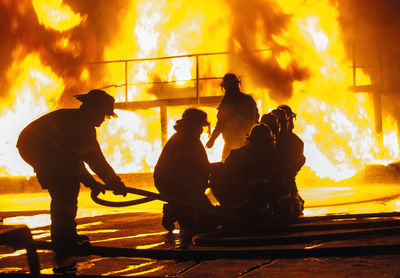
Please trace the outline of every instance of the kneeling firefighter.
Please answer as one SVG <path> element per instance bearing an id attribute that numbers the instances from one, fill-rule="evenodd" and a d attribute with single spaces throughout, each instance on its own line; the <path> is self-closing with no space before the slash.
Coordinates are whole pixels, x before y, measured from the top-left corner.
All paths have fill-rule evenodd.
<path id="1" fill-rule="evenodd" d="M 210 164 L 205 150 L 200 138 L 204 126 L 208 126 L 207 114 L 201 110 L 193 108 L 189 108 L 183 112 L 182 119 L 178 120 L 174 127 L 176 131 L 166 143 L 159 158 L 154 170 L 154 180 L 155 186 L 160 193 L 184 201 L 203 207 L 213 207 L 204 192 L 207 186 L 210 173 Z M 202 213 L 193 207 L 184 207 L 178 203 L 168 202 L 164 207 L 163 225 L 170 233 L 174 228 L 174 221 L 178 222 L 183 238 L 189 239 L 195 233 L 209 229 L 210 223 Z"/>

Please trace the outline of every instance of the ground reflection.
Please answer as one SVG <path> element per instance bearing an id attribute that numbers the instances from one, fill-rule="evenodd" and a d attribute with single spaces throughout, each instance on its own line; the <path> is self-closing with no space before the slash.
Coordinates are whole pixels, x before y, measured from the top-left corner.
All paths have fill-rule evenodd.
<path id="1" fill-rule="evenodd" d="M 145 237 L 159 235 L 163 235 L 169 233 L 165 231 L 166 232 L 162 231 L 164 232 L 149 233 L 143 234 L 139 234 L 127 236 L 119 237 L 112 237 L 104 239 L 99 240 L 91 241 L 93 243 L 104 242 L 120 240 L 125 239 L 130 239 L 134 238 Z"/>
<path id="2" fill-rule="evenodd" d="M 42 227 L 50 225 L 50 215 L 48 214 L 39 214 L 37 215 L 27 216 L 23 216 L 9 217 L 4 219 L 4 224 L 13 225 L 23 224 L 27 225 L 30 229 Z"/>
<path id="3" fill-rule="evenodd" d="M 400 187 L 395 185 L 388 185 L 378 184 L 376 185 L 350 186 L 320 186 L 300 187 L 299 190 L 305 202 L 304 216 L 312 216 L 329 214 L 385 212 L 400 211 Z M 161 213 L 162 209 L 162 201 L 154 201 L 134 206 L 117 208 L 101 206 L 93 202 L 88 191 L 82 191 L 79 197 L 79 208 L 77 214 L 77 218 L 91 217 L 95 216 L 124 213 L 139 212 L 148 212 Z M 0 212 L 15 211 L 49 211 L 49 199 L 46 192 L 39 193 L 7 194 L 0 195 Z M 37 228 L 50 225 L 50 217 L 48 213 L 42 213 L 33 215 L 24 215 L 4 218 L 4 224 L 24 224 L 31 228 Z M 77 226 L 80 230 L 89 226 L 100 225 L 101 223 L 93 222 Z"/>
<path id="4" fill-rule="evenodd" d="M 105 276 L 110 275 L 121 274 L 125 272 L 128 272 L 133 270 L 137 270 L 141 268 L 150 266 L 155 264 L 155 262 L 148 262 L 144 263 L 136 265 L 131 265 L 125 268 L 120 270 L 112 271 L 103 274 L 101 274 Z M 130 273 L 130 276 L 134 276 L 147 274 L 150 273 L 155 272 L 163 268 L 162 266 L 158 266 L 154 268 L 139 272 L 135 272 L 134 274 Z"/>
<path id="5" fill-rule="evenodd" d="M 138 249 L 162 248 L 163 244 L 178 245 L 177 235 L 180 230 L 175 230 L 170 234 L 162 230 L 161 225 L 154 229 L 149 226 L 122 233 L 118 225 L 123 223 L 107 225 L 107 219 L 112 219 L 118 215 L 133 213 L 138 213 L 134 221 L 140 221 L 141 212 L 159 213 L 155 221 L 161 216 L 163 202 L 155 201 L 129 207 L 118 208 L 106 207 L 96 204 L 91 200 L 89 191 L 82 191 L 79 197 L 78 219 L 87 218 L 84 223 L 77 226 L 78 231 L 88 234 L 100 235 L 91 240 L 92 244 L 103 246 L 134 247 Z M 376 185 L 354 186 L 344 185 L 340 186 L 300 187 L 299 192 L 306 201 L 304 213 L 305 216 L 317 216 L 337 214 L 355 214 L 389 212 L 400 211 L 400 187 L 395 185 Z M 24 224 L 32 229 L 33 238 L 37 240 L 50 237 L 49 231 L 50 217 L 48 213 L 49 207 L 49 199 L 44 191 L 39 193 L 25 194 L 0 195 L 0 212 L 5 216 L 3 224 Z M 76 258 L 72 261 L 65 261 L 57 262 L 54 268 L 43 267 L 42 274 L 69 273 L 79 274 L 95 267 L 96 263 L 104 260 L 107 267 L 102 275 L 126 275 L 133 276 L 144 275 L 159 271 L 163 267 L 152 260 L 146 261 L 128 259 L 115 265 L 109 262 L 114 258 L 93 258 L 93 256 Z M 19 250 L 8 254 L 0 255 L 0 259 L 6 260 L 17 256 L 26 257 L 26 250 Z M 314 243 L 304 248 L 309 249 L 320 247 L 322 243 Z M 22 269 L 5 269 L 1 270 L 7 272 L 17 271 Z M 131 216 L 126 216 L 122 221 L 131 221 Z M 135 242 L 128 240 L 139 239 Z M 107 216 L 102 218 L 97 216 Z"/>

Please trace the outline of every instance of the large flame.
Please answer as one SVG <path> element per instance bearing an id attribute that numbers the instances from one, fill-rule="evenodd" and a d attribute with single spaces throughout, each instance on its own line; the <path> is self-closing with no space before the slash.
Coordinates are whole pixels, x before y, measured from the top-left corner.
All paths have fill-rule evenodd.
<path id="1" fill-rule="evenodd" d="M 136 61 L 127 63 L 128 91 L 124 92 L 125 74 L 125 63 L 87 64 L 94 61 L 83 61 L 77 78 L 89 88 L 110 86 L 106 90 L 115 96 L 118 101 L 153 100 L 159 98 L 193 95 L 198 61 L 200 65 L 200 77 L 219 77 L 229 71 L 241 74 L 243 91 L 253 94 L 258 101 L 262 114 L 267 112 L 283 102 L 289 104 L 298 115 L 295 130 L 305 142 L 306 165 L 319 177 L 339 180 L 351 177 L 369 163 L 389 163 L 398 158 L 397 127 L 390 114 L 383 114 L 383 134 L 377 136 L 374 130 L 374 106 L 368 94 L 351 92 L 348 87 L 353 84 L 351 67 L 352 61 L 347 57 L 338 22 L 338 8 L 330 1 L 304 1 L 280 0 L 275 3 L 255 1 L 205 1 L 159 1 L 139 0 L 131 1 L 120 17 L 120 28 L 113 30 L 113 37 L 103 47 L 102 60 L 113 60 L 157 57 L 199 53 L 233 51 L 236 55 L 201 56 L 196 62 L 196 57 L 184 57 L 161 60 Z M 0 114 L 0 125 L 2 132 L 0 139 L 0 175 L 33 175 L 32 170 L 20 159 L 15 146 L 18 134 L 25 125 L 42 114 L 58 107 L 66 83 L 71 84 L 71 74 L 66 81 L 43 63 L 40 50 L 18 49 L 13 50 L 12 63 L 7 71 L 7 79 L 12 82 L 7 98 L 3 99 Z M 133 112 L 118 110 L 119 118 L 110 120 L 99 129 L 99 139 L 105 154 L 111 165 L 120 173 L 152 171 L 161 150 L 160 111 L 157 107 Z M 67 5 L 67 1 L 40 1 L 33 0 L 32 4 L 39 24 L 58 33 L 54 47 L 74 57 L 81 55 L 83 46 L 72 41 L 74 28 L 84 28 L 90 20 L 90 14 L 76 12 Z M 174 122 L 179 118 L 185 107 L 168 107 L 168 136 L 172 136 Z M 217 83 L 204 83 L 201 88 L 203 95 L 222 95 Z M 208 152 L 211 161 L 220 161 L 223 142 L 220 137 L 214 148 Z M 364 72 L 358 69 L 356 84 L 361 85 L 371 84 L 371 78 Z M 213 127 L 216 121 L 216 107 L 203 107 L 209 115 Z M 255 54 L 254 49 L 270 49 Z M 242 8 L 244 17 L 240 17 L 237 13 Z M 203 133 L 202 142 L 207 141 L 207 135 Z M 160 85 L 155 86 L 154 81 L 160 81 Z M 243 26 L 247 19 L 249 27 Z M 249 12 L 254 13 L 254 18 L 249 16 Z M 94 81 L 100 75 L 102 79 Z"/>

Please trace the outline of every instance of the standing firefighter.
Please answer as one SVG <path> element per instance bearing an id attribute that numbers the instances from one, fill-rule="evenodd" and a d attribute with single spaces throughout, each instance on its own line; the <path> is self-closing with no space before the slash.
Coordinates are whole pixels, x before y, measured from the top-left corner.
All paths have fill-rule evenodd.
<path id="1" fill-rule="evenodd" d="M 182 115 L 182 119 L 178 120 L 174 127 L 176 131 L 167 142 L 162 151 L 154 170 L 154 180 L 155 186 L 160 193 L 196 205 L 206 207 L 212 207 L 204 192 L 208 183 L 208 179 L 210 174 L 210 164 L 205 150 L 200 140 L 200 136 L 203 131 L 203 127 L 209 125 L 206 113 L 199 109 L 189 108 Z M 204 229 L 207 224 L 203 220 L 200 214 L 195 208 L 189 207 L 183 207 L 179 204 L 171 202 L 164 206 L 163 226 L 171 232 L 174 228 L 174 223 L 177 219 L 184 240 L 189 240 L 194 232 Z"/>
<path id="2" fill-rule="evenodd" d="M 77 246 L 88 241 L 87 236 L 77 234 L 76 225 L 77 200 L 81 182 L 92 190 L 104 192 L 105 187 L 94 179 L 85 167 L 84 162 L 90 167 L 114 194 L 126 196 L 126 188 L 124 184 L 107 162 L 101 150 L 97 140 L 95 127 L 99 127 L 107 117 L 114 116 L 114 98 L 101 90 L 93 90 L 85 94 L 74 96 L 83 104 L 77 109 L 62 109 L 51 112 L 34 121 L 22 130 L 18 138 L 17 147 L 22 158 L 33 167 L 39 182 L 43 189 L 47 189 L 51 197 L 50 213 L 51 217 L 51 239 L 56 252 L 63 253 L 69 253 Z"/>
<path id="3" fill-rule="evenodd" d="M 236 75 L 228 72 L 224 77 L 222 82 L 220 85 L 225 89 L 225 94 L 218 108 L 217 119 L 217 124 L 209 140 L 206 145 L 207 148 L 212 148 L 216 139 L 221 133 L 225 143 L 222 155 L 222 162 L 226 159 L 232 149 L 239 148 L 243 146 L 247 135 L 253 126 L 258 122 L 259 116 L 258 110 L 254 100 L 251 96 L 241 92 L 239 86 L 240 82 Z"/>

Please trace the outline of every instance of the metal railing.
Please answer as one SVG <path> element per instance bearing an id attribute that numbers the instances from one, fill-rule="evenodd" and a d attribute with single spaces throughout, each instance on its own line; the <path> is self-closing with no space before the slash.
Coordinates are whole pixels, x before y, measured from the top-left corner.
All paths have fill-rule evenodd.
<path id="1" fill-rule="evenodd" d="M 381 94 L 383 91 L 383 66 L 381 52 L 379 44 L 372 42 L 352 42 L 352 69 L 353 83 L 351 87 L 350 85 L 350 90 L 357 93 L 373 93 L 374 115 L 374 119 L 375 131 L 377 135 L 381 135 L 383 130 L 382 117 L 382 113 Z M 361 65 L 357 64 L 357 45 L 362 43 L 374 43 L 378 48 L 378 63 L 371 65 Z M 376 68 L 379 72 L 380 84 L 357 85 L 357 69 L 367 69 Z M 382 138 L 379 139 L 382 140 Z"/>
<path id="2" fill-rule="evenodd" d="M 161 143 L 163 147 L 167 141 L 168 135 L 167 106 L 186 105 L 197 105 L 214 106 L 219 103 L 223 96 L 216 96 L 200 97 L 200 81 L 222 79 L 223 76 L 200 77 L 200 57 L 222 55 L 239 55 L 234 52 L 213 52 L 211 53 L 203 53 L 169 56 L 149 58 L 126 59 L 105 61 L 92 62 L 88 64 L 99 64 L 124 63 L 124 84 L 118 85 L 113 84 L 98 89 L 105 89 L 109 87 L 124 87 L 125 93 L 125 102 L 119 102 L 115 104 L 115 108 L 125 110 L 134 111 L 140 109 L 147 109 L 157 107 L 160 109 Z M 195 58 L 195 78 L 184 80 L 160 81 L 138 82 L 134 82 L 130 83 L 128 79 L 128 67 L 129 63 L 176 59 L 179 58 Z M 181 82 L 182 81 L 195 81 L 195 97 L 161 99 L 144 101 L 128 101 L 128 87 L 136 85 L 145 85 L 164 84 Z M 270 51 L 273 49 L 257 49 L 250 52 L 259 52 Z"/>
<path id="3" fill-rule="evenodd" d="M 209 53 L 205 53 L 189 54 L 159 57 L 147 58 L 123 59 L 119 60 L 99 61 L 91 62 L 88 64 L 99 64 L 124 63 L 124 84 L 119 85 L 115 85 L 115 84 L 103 87 L 102 89 L 113 86 L 116 87 L 120 87 L 124 86 L 125 94 L 125 102 L 128 102 L 128 87 L 135 85 L 145 85 L 160 84 L 175 83 L 185 81 L 195 81 L 195 86 L 196 98 L 200 104 L 200 97 L 199 82 L 205 80 L 209 80 L 222 79 L 222 76 L 200 77 L 200 63 L 199 58 L 205 56 L 228 55 L 239 55 L 235 52 L 213 52 Z M 130 63 L 151 61 L 176 59 L 179 58 L 195 58 L 195 78 L 183 80 L 161 81 L 155 81 L 131 83 L 128 82 L 128 64 Z M 250 51 L 252 52 L 259 52 L 270 51 L 273 49 L 259 49 L 255 50 Z"/>

